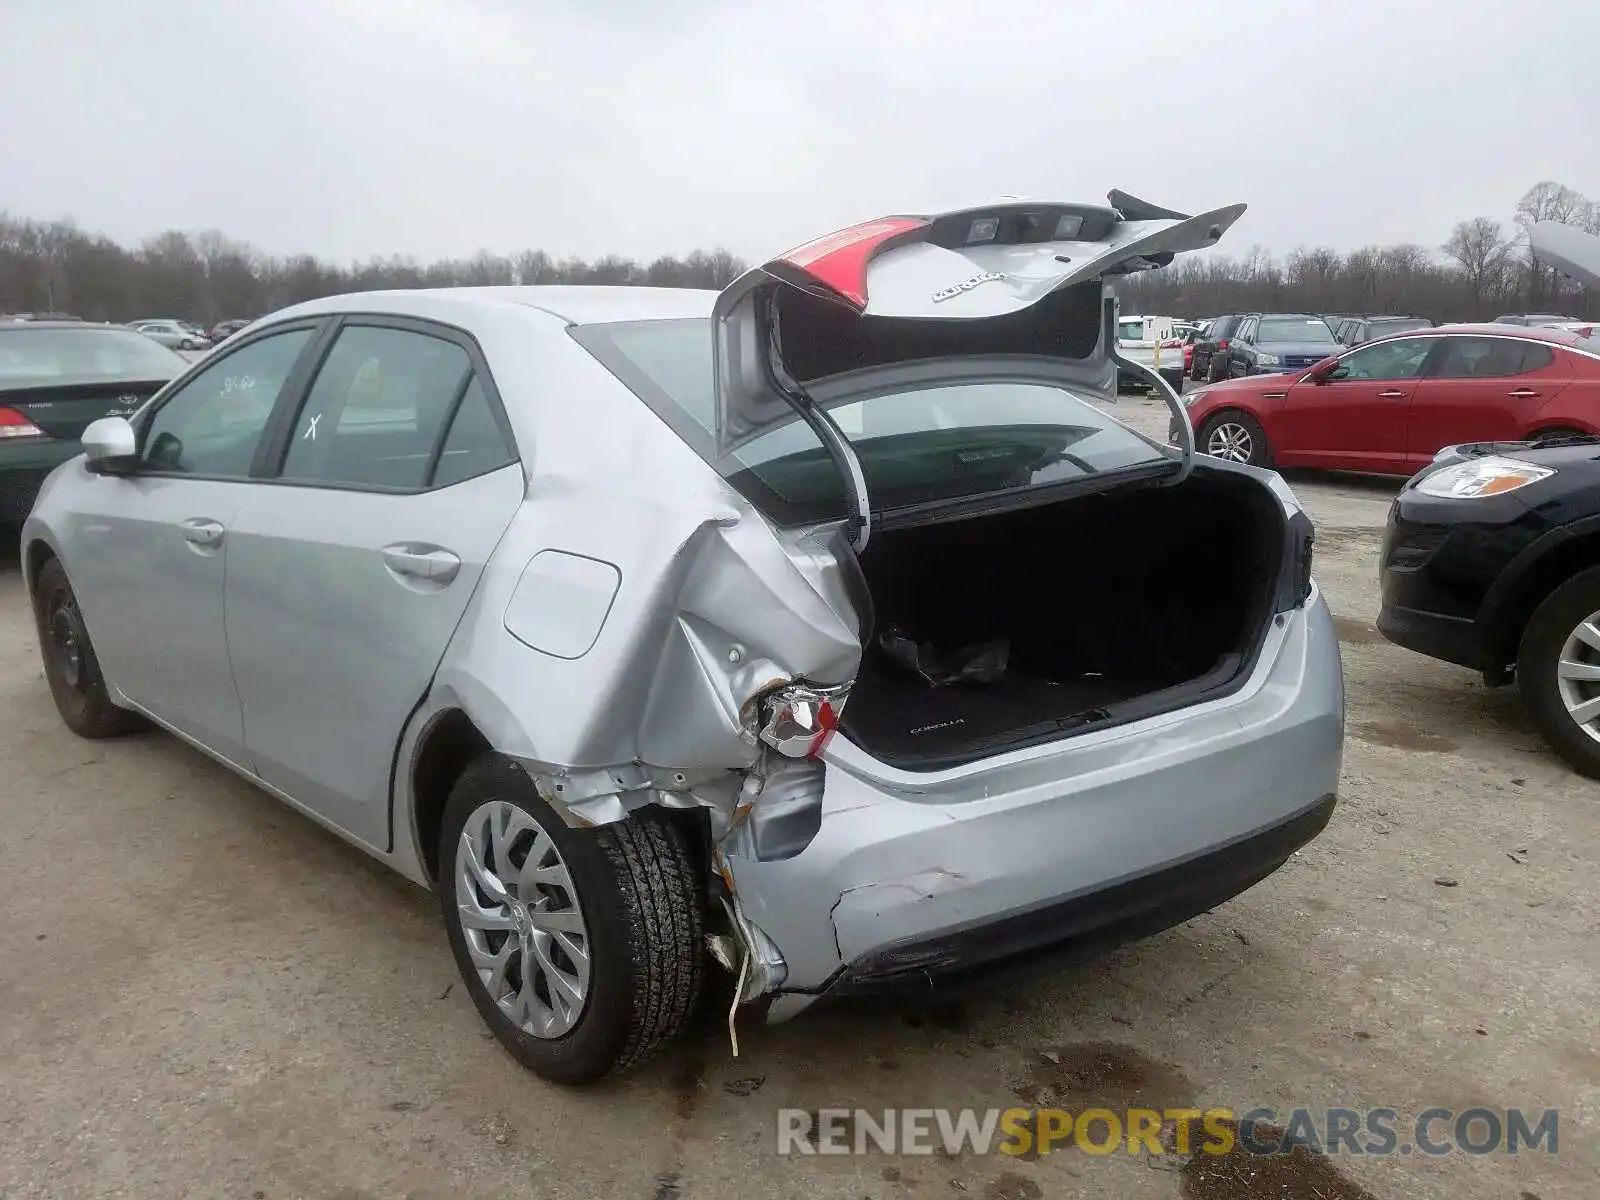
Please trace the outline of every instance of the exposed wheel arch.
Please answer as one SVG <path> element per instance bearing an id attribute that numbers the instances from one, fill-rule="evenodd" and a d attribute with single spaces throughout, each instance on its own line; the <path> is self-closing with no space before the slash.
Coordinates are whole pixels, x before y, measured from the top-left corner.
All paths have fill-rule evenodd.
<path id="1" fill-rule="evenodd" d="M 437 887 L 440 878 L 439 841 L 445 810 L 452 788 L 471 764 L 496 747 L 465 710 L 452 707 L 435 716 L 420 737 L 410 766 L 411 819 L 418 852 L 429 881 Z M 664 817 L 681 828 L 703 887 L 709 886 L 711 867 L 711 846 L 709 814 L 700 809 L 664 809 Z"/>
<path id="2" fill-rule="evenodd" d="M 29 594 L 33 593 L 40 572 L 47 561 L 56 557 L 54 550 L 49 544 L 41 539 L 35 539 L 29 543 L 25 549 L 23 559 L 24 578 Z"/>
<path id="3" fill-rule="evenodd" d="M 423 735 L 413 756 L 410 774 L 412 819 L 419 853 L 430 880 L 437 885 L 440 866 L 438 859 L 439 839 L 445 808 L 452 788 L 468 766 L 494 747 L 465 712 L 459 709 L 450 709 L 436 717 Z"/>

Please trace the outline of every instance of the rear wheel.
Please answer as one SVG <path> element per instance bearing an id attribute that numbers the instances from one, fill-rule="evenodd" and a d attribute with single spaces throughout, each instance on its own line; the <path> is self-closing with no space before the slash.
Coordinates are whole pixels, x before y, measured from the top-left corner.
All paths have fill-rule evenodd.
<path id="1" fill-rule="evenodd" d="M 138 729 L 142 723 L 137 715 L 112 703 L 77 600 L 60 562 L 52 557 L 41 567 L 34 590 L 35 618 L 46 677 L 62 720 L 76 734 L 93 739 L 121 736 Z"/>
<path id="2" fill-rule="evenodd" d="M 540 796 L 526 772 L 502 755 L 488 754 L 467 769 L 451 791 L 441 829 L 439 892 L 451 947 L 473 1002 L 496 1038 L 523 1064 L 554 1083 L 584 1084 L 642 1062 L 680 1032 L 693 1010 L 703 976 L 703 888 L 681 829 L 662 811 L 646 807 L 618 824 L 571 830 Z"/>
<path id="3" fill-rule="evenodd" d="M 1517 665 L 1517 685 L 1535 722 L 1548 744 L 1575 770 L 1592 778 L 1600 778 L 1600 566 L 1577 574 L 1555 590 L 1537 607 L 1522 636 Z"/>
<path id="4" fill-rule="evenodd" d="M 1197 438 L 1197 448 L 1213 457 L 1230 461 L 1264 467 L 1271 466 L 1270 448 L 1263 430 L 1257 421 L 1247 413 L 1231 410 L 1215 414 L 1204 422 Z"/>

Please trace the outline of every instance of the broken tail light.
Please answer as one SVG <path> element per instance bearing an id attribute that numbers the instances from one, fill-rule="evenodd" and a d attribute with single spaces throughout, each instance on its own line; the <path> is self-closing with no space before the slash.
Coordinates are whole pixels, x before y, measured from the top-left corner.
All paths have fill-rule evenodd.
<path id="1" fill-rule="evenodd" d="M 806 685 L 791 685 L 771 694 L 763 701 L 760 740 L 788 758 L 819 758 L 836 730 L 848 688 L 816 688 Z"/>

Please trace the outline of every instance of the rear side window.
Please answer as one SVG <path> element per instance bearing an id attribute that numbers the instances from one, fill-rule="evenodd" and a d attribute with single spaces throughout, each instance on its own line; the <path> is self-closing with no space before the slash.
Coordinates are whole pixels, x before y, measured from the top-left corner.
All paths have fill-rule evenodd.
<path id="1" fill-rule="evenodd" d="M 1548 346 L 1535 342 L 1504 338 L 1456 337 L 1447 339 L 1432 374 L 1439 378 L 1465 379 L 1510 377 L 1549 366 L 1553 360 L 1553 352 Z"/>
<path id="2" fill-rule="evenodd" d="M 296 420 L 280 475 L 286 479 L 361 487 L 414 490 L 425 486 L 448 421 L 472 384 L 472 366 L 466 351 L 453 341 L 405 329 L 353 325 L 342 329 L 323 363 Z"/>
<path id="3" fill-rule="evenodd" d="M 445 487 L 495 470 L 512 462 L 514 458 L 479 379 L 474 375 L 463 394 L 443 443 L 431 481 L 432 487 Z"/>
<path id="4" fill-rule="evenodd" d="M 312 334 L 311 329 L 297 329 L 259 339 L 205 367 L 161 404 L 144 432 L 144 465 L 147 470 L 226 478 L 247 477 L 262 436 L 283 387 Z"/>

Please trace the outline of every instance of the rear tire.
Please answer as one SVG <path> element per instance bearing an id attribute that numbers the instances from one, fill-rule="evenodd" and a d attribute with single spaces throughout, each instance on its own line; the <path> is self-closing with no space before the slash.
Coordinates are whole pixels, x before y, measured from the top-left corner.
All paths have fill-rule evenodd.
<path id="1" fill-rule="evenodd" d="M 1205 419 L 1196 437 L 1196 449 L 1215 458 L 1266 468 L 1272 465 L 1272 455 L 1266 436 L 1258 422 L 1248 414 L 1237 410 L 1225 410 Z"/>
<path id="2" fill-rule="evenodd" d="M 470 765 L 452 789 L 442 821 L 439 893 L 449 940 L 467 990 L 485 1023 L 512 1056 L 546 1080 L 578 1086 L 638 1065 L 681 1031 L 694 1011 L 703 976 L 703 886 L 680 828 L 661 809 L 645 808 L 621 822 L 587 829 L 570 829 L 536 790 L 527 772 L 507 758 L 491 752 Z M 523 973 L 531 957 L 531 979 Z"/>
<path id="3" fill-rule="evenodd" d="M 1600 703 L 1595 704 L 1596 714 L 1590 717 L 1586 708 L 1590 700 L 1600 701 L 1600 681 L 1581 678 L 1590 666 L 1600 675 L 1600 649 L 1588 643 L 1600 640 L 1600 625 L 1600 566 L 1579 573 L 1554 590 L 1535 610 L 1522 635 L 1517 662 L 1517 686 L 1535 723 L 1550 747 L 1578 773 L 1600 780 Z M 1563 678 L 1563 661 L 1577 665 L 1567 667 Z"/>
<path id="4" fill-rule="evenodd" d="M 92 740 L 126 735 L 142 727 L 142 719 L 135 713 L 118 707 L 111 701 L 99 663 L 72 589 L 60 561 L 51 556 L 41 567 L 34 589 L 34 612 L 45 673 L 57 708 L 66 726 L 78 735 Z"/>

